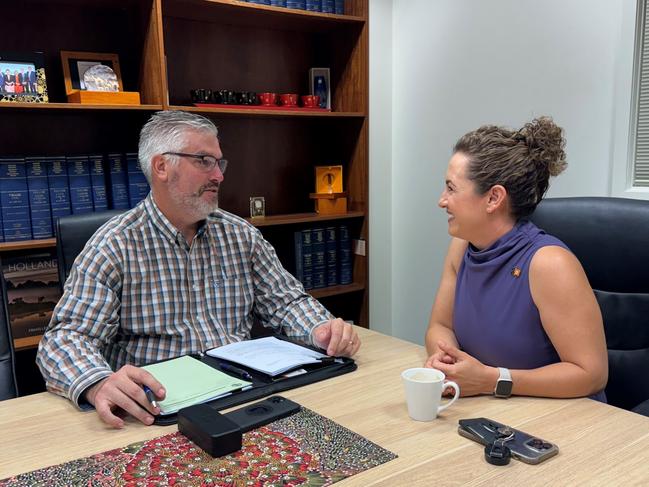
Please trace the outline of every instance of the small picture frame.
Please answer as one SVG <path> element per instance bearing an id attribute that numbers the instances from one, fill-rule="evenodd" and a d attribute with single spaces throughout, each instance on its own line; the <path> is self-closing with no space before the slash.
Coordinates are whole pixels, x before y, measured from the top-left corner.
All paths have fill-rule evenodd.
<path id="1" fill-rule="evenodd" d="M 118 55 L 113 53 L 101 53 L 77 51 L 61 51 L 61 56 L 66 94 L 70 95 L 76 91 L 88 91 L 88 87 L 84 84 L 84 75 L 87 70 L 97 65 L 103 65 L 109 67 L 117 77 L 113 85 L 102 91 L 114 92 L 124 92 Z"/>
<path id="2" fill-rule="evenodd" d="M 44 57 L 42 52 L 0 52 L 0 102 L 49 103 L 44 65 Z"/>
<path id="3" fill-rule="evenodd" d="M 265 217 L 265 197 L 250 197 L 250 218 L 261 218 Z"/>
<path id="4" fill-rule="evenodd" d="M 319 107 L 325 109 L 331 110 L 330 72 L 330 68 L 316 68 L 318 67 L 309 69 L 309 80 L 310 94 L 319 96 L 320 98 Z"/>

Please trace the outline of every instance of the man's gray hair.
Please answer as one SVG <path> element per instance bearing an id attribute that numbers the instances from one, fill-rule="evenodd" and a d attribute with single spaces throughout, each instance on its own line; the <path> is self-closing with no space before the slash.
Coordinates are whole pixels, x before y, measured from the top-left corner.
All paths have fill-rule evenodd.
<path id="1" fill-rule="evenodd" d="M 186 142 L 186 131 L 204 131 L 218 137 L 218 130 L 211 120 L 200 115 L 181 111 L 160 111 L 153 114 L 141 130 L 139 142 L 138 157 L 141 168 L 150 185 L 151 183 L 151 164 L 153 156 L 167 152 L 181 152 Z M 174 164 L 177 159 L 173 158 Z"/>

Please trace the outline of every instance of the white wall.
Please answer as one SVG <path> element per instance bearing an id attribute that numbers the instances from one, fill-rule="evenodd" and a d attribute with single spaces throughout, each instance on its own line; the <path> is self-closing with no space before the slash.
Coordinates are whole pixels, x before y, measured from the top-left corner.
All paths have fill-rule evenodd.
<path id="1" fill-rule="evenodd" d="M 549 196 L 609 195 L 616 129 L 616 102 L 628 88 L 616 85 L 620 51 L 633 37 L 633 29 L 623 32 L 623 9 L 635 11 L 635 0 L 392 0 L 370 1 L 370 76 L 371 114 L 370 125 L 371 327 L 398 336 L 421 344 L 448 243 L 445 214 L 436 206 L 451 148 L 460 135 L 488 122 L 516 127 L 538 115 L 551 115 L 566 131 L 569 169 L 552 183 Z M 391 36 L 391 73 L 385 72 L 384 49 Z M 391 80 L 392 103 L 389 108 L 384 101 L 387 80 Z M 392 119 L 391 141 L 385 141 L 386 119 Z M 389 252 L 375 237 L 390 235 Z M 385 151 L 391 146 L 391 169 L 386 168 Z M 391 293 L 385 295 L 385 282 L 391 282 Z M 391 32 L 376 32 L 391 23 Z M 386 208 L 391 207 L 391 217 L 387 219 Z M 389 300 L 389 309 L 384 306 L 383 299 Z"/>
<path id="2" fill-rule="evenodd" d="M 372 246 L 369 250 L 370 300 L 371 328 L 386 334 L 392 334 L 392 273 L 391 269 L 392 235 L 392 216 L 391 212 L 392 194 L 392 21 L 392 0 L 372 0 L 369 13 L 370 19 L 370 122 L 369 145 L 370 168 L 369 175 L 370 206 L 369 221 L 369 241 Z"/>

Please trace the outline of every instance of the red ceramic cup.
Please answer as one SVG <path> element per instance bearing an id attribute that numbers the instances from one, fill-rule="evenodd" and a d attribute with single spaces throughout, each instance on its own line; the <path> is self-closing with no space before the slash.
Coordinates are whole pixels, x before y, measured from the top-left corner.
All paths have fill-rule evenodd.
<path id="1" fill-rule="evenodd" d="M 277 104 L 277 94 L 275 93 L 266 92 L 264 93 L 258 93 L 258 98 L 260 105 L 265 106 L 272 106 Z"/>
<path id="2" fill-rule="evenodd" d="M 303 106 L 309 108 L 314 108 L 318 107 L 319 103 L 319 96 L 315 95 L 304 95 L 301 97 Z"/>
<path id="3" fill-rule="evenodd" d="M 293 107 L 297 106 L 298 100 L 298 94 L 295 94 L 292 93 L 288 94 L 281 94 L 279 95 L 280 105 L 288 107 Z"/>

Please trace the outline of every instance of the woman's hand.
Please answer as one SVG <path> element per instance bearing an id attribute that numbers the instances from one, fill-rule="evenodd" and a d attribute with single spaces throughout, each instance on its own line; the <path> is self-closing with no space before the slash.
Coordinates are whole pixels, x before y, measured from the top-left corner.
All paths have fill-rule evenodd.
<path id="1" fill-rule="evenodd" d="M 456 382 L 459 386 L 461 396 L 472 396 L 480 394 L 490 394 L 493 392 L 498 375 L 498 370 L 494 367 L 490 367 L 485 365 L 470 355 L 443 341 L 438 341 L 438 351 L 433 354 L 426 362 L 425 366 L 434 368 L 440 370 L 446 375 L 446 379 Z M 446 390 L 445 394 L 450 391 Z"/>

